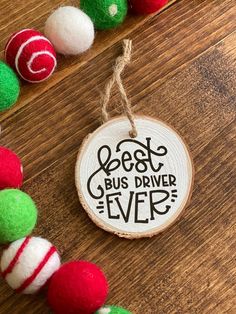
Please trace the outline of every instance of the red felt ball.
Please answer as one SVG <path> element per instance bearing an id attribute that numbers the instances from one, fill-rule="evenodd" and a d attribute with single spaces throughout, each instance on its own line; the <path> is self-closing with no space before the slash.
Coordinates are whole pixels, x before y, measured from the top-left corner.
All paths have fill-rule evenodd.
<path id="1" fill-rule="evenodd" d="M 98 266 L 92 263 L 84 261 L 74 261 L 62 265 L 60 269 L 54 273 L 49 283 L 48 292 L 48 302 L 55 314 L 91 314 L 98 310 L 102 306 L 104 305 L 108 292 L 108 284 L 105 276 Z"/>
<path id="2" fill-rule="evenodd" d="M 1 146 L 0 147 L 0 189 L 11 188 L 20 188 L 22 184 L 23 180 L 23 168 L 20 160 L 18 156 L 13 152 L 5 147 Z"/>
<path id="3" fill-rule="evenodd" d="M 131 11 L 132 11 L 137 14 L 150 14 L 156 12 L 162 8 L 163 6 L 167 4 L 168 0 L 129 0 L 130 7 Z"/>
<path id="4" fill-rule="evenodd" d="M 5 55 L 6 61 L 12 68 L 16 70 L 21 77 L 28 82 L 35 83 L 43 81 L 50 77 L 54 71 L 57 63 L 56 58 L 56 54 L 52 44 L 48 39 L 39 32 L 32 29 L 24 29 L 20 31 L 13 34 L 10 38 L 5 48 Z"/>

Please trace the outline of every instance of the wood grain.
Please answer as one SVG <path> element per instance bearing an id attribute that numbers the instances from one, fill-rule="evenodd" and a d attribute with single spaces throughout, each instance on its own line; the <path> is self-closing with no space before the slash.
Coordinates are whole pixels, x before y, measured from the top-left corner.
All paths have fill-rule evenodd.
<path id="1" fill-rule="evenodd" d="M 187 314 L 236 313 L 235 223 L 236 219 L 234 189 L 236 181 L 235 150 L 236 54 L 236 5 L 234 0 L 181 0 L 174 3 L 158 15 L 143 18 L 130 16 L 123 26 L 111 32 L 99 32 L 94 47 L 86 54 L 77 58 L 60 57 L 58 71 L 49 82 L 35 86 L 23 84 L 21 100 L 13 109 L 0 115 L 0 120 L 3 131 L 1 135 L 1 145 L 7 145 L 21 156 L 25 171 L 25 183 L 22 189 L 29 193 L 37 203 L 39 211 L 39 222 L 34 234 L 48 238 L 58 247 L 64 261 L 81 258 L 98 263 L 105 271 L 110 283 L 110 295 L 107 303 L 116 303 L 128 308 L 135 314 L 182 313 Z M 195 186 L 192 201 L 181 220 L 164 233 L 153 238 L 134 241 L 122 240 L 99 229 L 90 221 L 79 202 L 74 184 L 74 168 L 77 152 L 85 136 L 96 129 L 100 123 L 99 94 L 111 72 L 114 61 L 121 51 L 120 40 L 126 37 L 132 38 L 134 45 L 133 63 L 124 73 L 124 81 L 135 112 L 162 119 L 176 128 L 188 143 L 193 154 L 196 172 Z M 44 1 L 28 0 L 26 9 L 25 2 L 0 0 L 0 51 L 3 51 L 5 41 L 11 32 L 27 26 L 42 29 L 45 20 L 51 10 L 68 1 Z M 2 280 L 0 286 L 0 313 L 6 314 L 39 313 L 50 313 L 43 294 L 34 297 L 15 295 Z M 111 109 L 114 115 L 121 113 L 118 94 L 114 92 Z"/>

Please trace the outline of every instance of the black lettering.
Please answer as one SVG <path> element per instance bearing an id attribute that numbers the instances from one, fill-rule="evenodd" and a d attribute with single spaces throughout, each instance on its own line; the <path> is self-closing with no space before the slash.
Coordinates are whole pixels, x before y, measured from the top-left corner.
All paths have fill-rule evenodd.
<path id="1" fill-rule="evenodd" d="M 161 203 L 165 201 L 169 198 L 169 192 L 164 190 L 153 190 L 155 191 L 150 191 L 150 209 L 151 213 L 150 216 L 150 220 L 154 220 L 155 219 L 154 214 L 155 213 L 159 215 L 163 215 L 167 213 L 169 210 L 169 208 L 166 208 L 165 211 L 161 211 L 159 210 L 155 207 L 156 205 Z M 157 201 L 154 201 L 154 195 L 158 195 L 163 194 L 163 195 L 159 200 L 159 197 Z"/>
<path id="2" fill-rule="evenodd" d="M 139 208 L 139 204 L 144 203 L 144 199 L 140 199 L 140 196 L 144 195 L 145 197 L 147 196 L 147 192 L 138 192 L 137 194 L 136 192 L 135 199 L 135 223 L 148 223 L 148 218 L 144 220 L 139 219 L 138 214 Z"/>
<path id="3" fill-rule="evenodd" d="M 164 187 L 168 187 L 169 185 L 167 179 L 167 175 L 162 175 L 162 183 Z"/>
<path id="4" fill-rule="evenodd" d="M 161 176 L 159 175 L 158 177 L 154 176 L 154 180 L 156 184 L 157 187 L 159 187 L 161 182 Z"/>
<path id="5" fill-rule="evenodd" d="M 87 182 L 87 188 L 89 193 L 91 197 L 95 199 L 99 199 L 103 197 L 104 195 L 104 190 L 101 185 L 98 185 L 96 189 L 100 192 L 99 193 L 98 195 L 93 192 L 91 188 L 93 178 L 101 171 L 104 171 L 108 177 L 111 173 L 111 171 L 113 171 L 120 167 L 120 161 L 117 159 L 110 161 L 111 157 L 111 150 L 109 146 L 105 145 L 101 147 L 100 147 L 97 154 L 97 158 L 100 166 L 89 178 Z M 102 161 L 102 152 L 105 151 L 107 152 L 107 155 L 104 161 Z"/>
<path id="6" fill-rule="evenodd" d="M 129 188 L 128 187 L 128 178 L 126 177 L 122 177 L 121 180 L 122 184 L 122 188 L 125 189 Z"/>
<path id="7" fill-rule="evenodd" d="M 106 190 L 110 190 L 112 187 L 112 180 L 108 178 L 107 177 L 104 181 Z"/>
<path id="8" fill-rule="evenodd" d="M 119 191 L 118 193 L 114 193 L 112 194 L 106 195 L 107 208 L 108 212 L 108 218 L 111 219 L 119 219 L 120 217 L 120 215 L 119 214 L 115 215 L 112 215 L 111 210 L 111 209 L 110 205 L 113 204 L 113 200 L 111 198 L 119 196 L 121 196 L 121 194 Z M 116 201 L 116 198 L 115 199 Z"/>
<path id="9" fill-rule="evenodd" d="M 146 176 L 143 176 L 143 187 L 146 188 L 146 187 L 150 188 L 150 178 Z"/>
<path id="10" fill-rule="evenodd" d="M 135 160 L 137 161 L 135 167 L 137 172 L 142 173 L 146 172 L 147 170 L 147 166 L 146 162 L 147 160 L 143 158 L 145 155 L 145 153 L 141 150 L 136 150 L 134 153 Z M 140 154 L 140 158 L 139 156 Z"/>
<path id="11" fill-rule="evenodd" d="M 130 153 L 128 152 L 124 152 L 122 156 L 122 165 L 125 171 L 129 172 L 132 171 L 133 167 L 134 167 L 134 163 L 129 163 L 129 168 L 127 165 L 128 163 L 126 163 L 132 160 L 132 157 Z"/>
<path id="12" fill-rule="evenodd" d="M 141 186 L 142 184 L 142 179 L 140 177 L 136 176 L 135 177 L 135 188 L 137 188 Z"/>
<path id="13" fill-rule="evenodd" d="M 113 178 L 113 188 L 117 190 L 120 189 L 120 178 Z"/>
<path id="14" fill-rule="evenodd" d="M 142 173 L 146 171 L 148 162 L 151 168 L 154 172 L 159 172 L 163 166 L 163 165 L 164 164 L 159 162 L 157 168 L 154 165 L 153 160 L 153 156 L 164 156 L 166 155 L 168 151 L 166 147 L 164 146 L 158 146 L 156 150 L 157 151 L 152 150 L 150 146 L 151 141 L 151 137 L 147 137 L 146 140 L 147 141 L 147 145 L 145 145 L 136 140 L 132 139 L 126 139 L 119 142 L 116 148 L 116 151 L 119 152 L 120 148 L 123 143 L 133 143 L 138 145 L 142 147 L 145 151 L 138 149 L 134 152 L 134 157 L 138 163 L 136 163 L 135 167 L 138 172 Z"/>
<path id="15" fill-rule="evenodd" d="M 130 193 L 130 196 L 127 210 L 126 214 L 125 214 L 121 205 L 119 201 L 119 197 L 116 197 L 115 199 L 119 208 L 120 211 L 125 222 L 128 223 L 130 215 L 131 207 L 132 202 L 134 193 L 132 190 Z M 121 196 L 121 193 L 120 194 Z"/>
<path id="16" fill-rule="evenodd" d="M 173 175 L 169 175 L 169 182 L 170 186 L 176 186 L 176 177 Z"/>

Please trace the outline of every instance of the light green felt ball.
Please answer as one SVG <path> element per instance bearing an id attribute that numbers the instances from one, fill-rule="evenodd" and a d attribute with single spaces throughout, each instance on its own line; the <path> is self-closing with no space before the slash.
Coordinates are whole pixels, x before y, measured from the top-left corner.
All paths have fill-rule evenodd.
<path id="1" fill-rule="evenodd" d="M 132 314 L 132 313 L 128 311 L 123 308 L 115 306 L 105 306 L 103 307 L 96 312 L 96 314 Z"/>
<path id="2" fill-rule="evenodd" d="M 37 219 L 37 210 L 35 205 L 33 201 L 30 196 L 23 192 L 17 189 L 7 189 L 0 191 L 0 243 L 5 243 L 14 241 L 24 237 L 30 234 L 34 227 L 36 223 Z"/>
<path id="3" fill-rule="evenodd" d="M 89 16 L 94 23 L 96 29 L 102 29 L 100 30 L 114 28 L 121 24 L 124 20 L 127 14 L 128 8 L 127 0 L 81 0 L 80 5 L 81 9 Z"/>
<path id="4" fill-rule="evenodd" d="M 5 63 L 1 61 L 0 62 L 0 111 L 2 111 L 8 109 L 13 105 L 15 104 L 19 96 L 20 90 L 19 80 L 13 70 Z"/>

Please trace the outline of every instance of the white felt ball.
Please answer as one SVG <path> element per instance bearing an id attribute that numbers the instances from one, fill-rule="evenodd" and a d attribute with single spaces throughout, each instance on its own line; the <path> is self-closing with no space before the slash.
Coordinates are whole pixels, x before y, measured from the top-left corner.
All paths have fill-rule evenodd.
<path id="1" fill-rule="evenodd" d="M 11 243 L 9 247 L 3 251 L 0 265 L 3 278 L 4 278 L 11 288 L 13 288 L 17 292 L 27 294 L 32 294 L 38 292 L 46 283 L 56 270 L 58 270 L 60 266 L 60 258 L 54 246 L 48 241 L 39 237 L 27 237 Z"/>
<path id="2" fill-rule="evenodd" d="M 91 20 L 89 16 L 79 9 L 71 6 L 65 6 L 59 8 L 52 13 L 47 20 L 45 26 L 45 34 L 54 46 L 55 50 L 59 53 L 66 55 L 76 55 L 82 53 L 91 47 L 93 43 L 95 35 L 93 22 Z"/>

